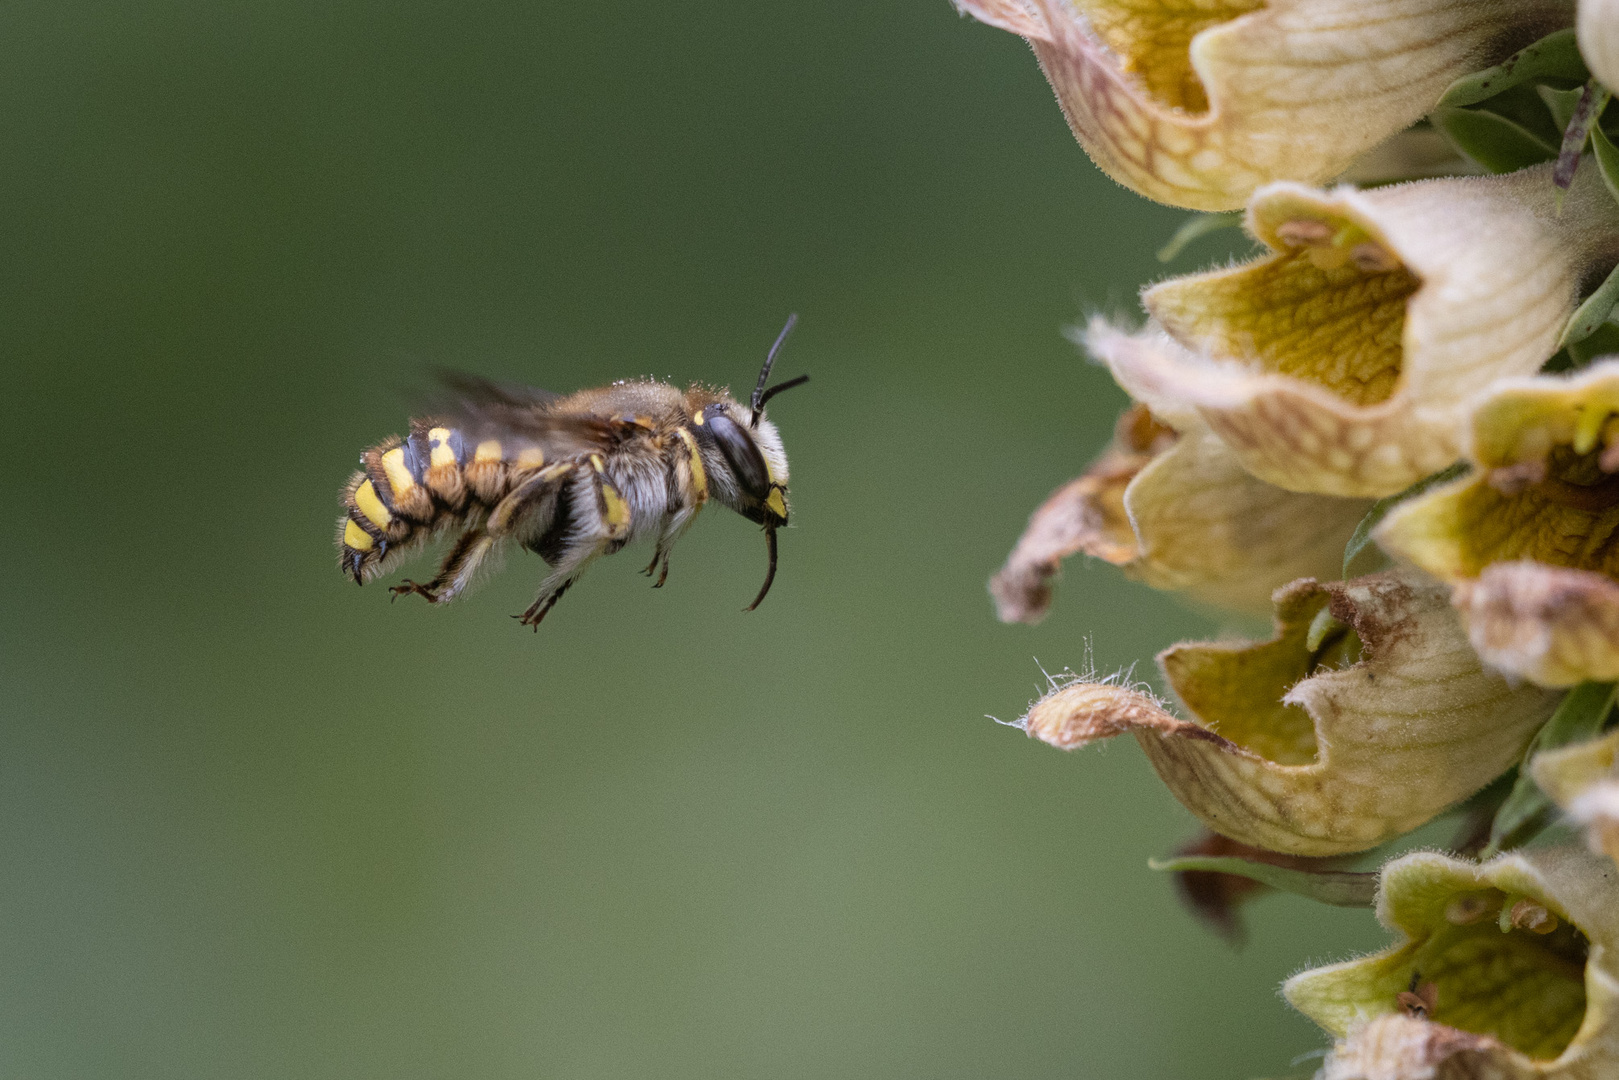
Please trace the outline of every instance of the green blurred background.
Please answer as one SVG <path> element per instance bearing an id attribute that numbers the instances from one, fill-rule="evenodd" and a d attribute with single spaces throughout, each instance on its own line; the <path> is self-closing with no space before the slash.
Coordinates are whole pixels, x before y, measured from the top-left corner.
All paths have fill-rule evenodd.
<path id="1" fill-rule="evenodd" d="M 1237 953 L 1196 926 L 1145 863 L 1194 831 L 1131 743 L 1065 756 L 984 718 L 1017 716 L 1049 668 L 1124 665 L 1215 624 L 1100 567 L 1071 566 L 1053 617 L 1037 629 L 997 625 L 983 587 L 1034 505 L 1100 447 L 1123 397 L 1060 336 L 1090 309 L 1126 309 L 1179 215 L 1117 189 L 1078 151 L 1022 42 L 955 16 L 945 0 L 584 4 L 149 0 L 16 0 L 0 9 L 0 352 L 5 364 L 0 784 L 0 1075 L 25 1078 L 406 1077 L 1249 1077 L 1282 1075 L 1320 1036 L 1274 996 L 1290 970 L 1381 941 L 1370 917 L 1273 896 L 1253 907 L 1250 945 Z M 411 396 L 439 365 L 566 390 L 639 374 L 746 384 L 788 310 L 804 318 L 779 370 L 815 378 L 773 409 L 792 459 L 794 517 L 774 594 L 743 616 L 764 569 L 758 530 L 725 511 L 709 512 L 677 550 L 668 588 L 649 591 L 636 552 L 599 565 L 533 636 L 514 625 L 544 567 L 520 555 L 470 600 L 437 611 L 340 578 L 331 541 L 339 488 L 363 447 L 403 428 Z"/>

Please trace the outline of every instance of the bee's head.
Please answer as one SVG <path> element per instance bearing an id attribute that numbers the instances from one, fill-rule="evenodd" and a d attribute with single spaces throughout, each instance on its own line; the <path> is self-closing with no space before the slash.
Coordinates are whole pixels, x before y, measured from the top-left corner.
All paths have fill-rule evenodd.
<path id="1" fill-rule="evenodd" d="M 769 560 L 767 578 L 748 611 L 757 607 L 770 589 L 776 571 L 777 553 L 776 530 L 788 523 L 787 489 L 788 467 L 778 431 L 763 415 L 763 407 L 772 396 L 809 381 L 807 374 L 766 389 L 778 350 L 798 319 L 796 314 L 790 316 L 767 356 L 746 412 L 728 397 L 704 404 L 693 420 L 697 438 L 701 443 L 711 491 L 719 501 L 765 528 Z"/>
<path id="2" fill-rule="evenodd" d="M 693 432 L 703 450 L 710 491 L 717 500 L 752 521 L 771 529 L 786 526 L 789 517 L 786 499 L 788 467 L 778 430 L 761 416 L 756 426 L 749 424 L 747 410 L 726 400 L 704 406 L 694 419 Z"/>

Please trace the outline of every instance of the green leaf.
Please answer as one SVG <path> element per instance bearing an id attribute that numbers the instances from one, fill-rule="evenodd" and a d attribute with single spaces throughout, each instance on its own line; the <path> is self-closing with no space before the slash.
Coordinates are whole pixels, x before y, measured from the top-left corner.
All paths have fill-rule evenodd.
<path id="1" fill-rule="evenodd" d="M 1594 333 L 1582 341 L 1571 344 L 1567 349 L 1575 366 L 1585 366 L 1598 357 L 1619 354 L 1619 327 L 1610 321 L 1599 325 Z"/>
<path id="2" fill-rule="evenodd" d="M 1513 121 L 1494 113 L 1481 110 L 1445 109 L 1435 112 L 1430 119 L 1458 150 L 1492 173 L 1500 174 L 1556 159 L 1558 149 Z"/>
<path id="3" fill-rule="evenodd" d="M 1170 872 L 1203 871 L 1232 874 L 1250 879 L 1283 891 L 1303 896 L 1330 905 L 1346 907 L 1372 907 L 1379 877 L 1376 873 L 1339 871 L 1312 871 L 1293 869 L 1235 857 L 1192 856 L 1166 859 L 1149 859 L 1150 869 Z"/>
<path id="4" fill-rule="evenodd" d="M 1400 492 L 1377 501 L 1360 521 L 1346 545 L 1343 563 L 1343 574 L 1346 579 L 1350 576 L 1350 567 L 1354 560 L 1371 541 L 1371 532 L 1392 509 L 1401 502 L 1421 494 L 1434 487 L 1464 475 L 1470 467 L 1464 462 L 1457 462 L 1443 470 L 1426 477 Z"/>
<path id="5" fill-rule="evenodd" d="M 1574 114 L 1583 93 L 1583 87 L 1569 90 L 1559 90 L 1541 84 L 1535 88 L 1536 92 L 1546 104 L 1551 114 L 1554 123 L 1559 130 L 1566 130 Z"/>
<path id="6" fill-rule="evenodd" d="M 1187 219 L 1177 230 L 1170 239 L 1156 254 L 1158 261 L 1168 263 L 1177 257 L 1189 243 L 1205 235 L 1228 228 L 1238 227 L 1243 223 L 1244 211 L 1196 214 Z"/>
<path id="7" fill-rule="evenodd" d="M 1458 79 L 1442 95 L 1439 106 L 1452 108 L 1475 104 L 1515 86 L 1545 78 L 1560 78 L 1582 83 L 1591 76 L 1579 52 L 1574 29 L 1570 28 L 1555 32 L 1515 53 L 1500 64 Z"/>
<path id="8" fill-rule="evenodd" d="M 1533 739 L 1524 757 L 1526 764 L 1537 752 L 1593 738 L 1601 732 L 1614 703 L 1619 684 L 1608 682 L 1600 683 L 1587 681 L 1579 684 L 1568 692 L 1551 717 Z M 1518 778 L 1511 792 L 1498 810 L 1492 826 L 1490 841 L 1480 858 L 1488 858 L 1502 851 L 1522 845 L 1539 833 L 1553 817 L 1551 802 L 1535 783 L 1526 768 L 1520 768 Z"/>
<path id="9" fill-rule="evenodd" d="M 1578 307 L 1566 326 L 1558 344 L 1562 347 L 1585 341 L 1605 324 L 1619 302 L 1619 266 L 1616 266 L 1592 294 Z"/>
<path id="10" fill-rule="evenodd" d="M 1600 127 L 1595 127 L 1591 134 L 1593 151 L 1606 186 L 1615 199 L 1619 202 L 1619 151 Z"/>

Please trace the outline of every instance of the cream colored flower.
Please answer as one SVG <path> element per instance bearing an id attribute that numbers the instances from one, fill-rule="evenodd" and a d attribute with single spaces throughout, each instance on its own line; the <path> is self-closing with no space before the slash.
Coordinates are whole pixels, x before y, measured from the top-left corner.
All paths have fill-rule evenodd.
<path id="1" fill-rule="evenodd" d="M 1619 863 L 1619 728 L 1602 737 L 1537 754 L 1531 764 L 1532 774 L 1537 784 L 1578 824 L 1586 828 L 1591 847 Z"/>
<path id="2" fill-rule="evenodd" d="M 1580 50 L 1592 74 L 1610 90 L 1619 91 L 1619 0 L 1579 0 L 1576 26 Z"/>
<path id="3" fill-rule="evenodd" d="M 1387 496 L 1450 464 L 1459 454 L 1468 401 L 1495 378 L 1533 373 L 1552 355 L 1585 281 L 1619 260 L 1619 210 L 1594 168 L 1581 169 L 1559 212 L 1548 166 L 1500 176 L 1428 180 L 1364 192 L 1345 188 L 1326 193 L 1283 182 L 1258 191 L 1249 207 L 1247 226 L 1273 253 L 1242 266 L 1167 281 L 1146 291 L 1144 305 L 1181 349 L 1166 348 L 1163 332 L 1149 331 L 1135 339 L 1094 327 L 1088 344 L 1134 397 L 1193 407 L 1257 478 L 1291 490 L 1346 496 Z"/>
<path id="4" fill-rule="evenodd" d="M 1306 576 L 1336 577 L 1346 542 L 1370 505 L 1367 501 L 1296 494 L 1265 484 L 1247 473 L 1232 453 L 1191 413 L 1177 416 L 1181 432 L 1154 419 L 1145 406 L 1137 405 L 1120 417 L 1112 444 L 1085 474 L 1063 486 L 1035 511 L 1023 536 L 990 586 L 1002 621 L 1039 622 L 1049 608 L 1052 582 L 1063 559 L 1080 552 L 1111 563 L 1155 588 L 1184 591 L 1191 599 L 1256 615 L 1270 612 L 1270 595 L 1284 583 Z"/>
<path id="5" fill-rule="evenodd" d="M 1619 678 L 1619 585 L 1603 575 L 1525 560 L 1496 563 L 1485 567 L 1479 578 L 1457 581 L 1452 600 L 1462 615 L 1475 649 L 1485 662 L 1496 669 L 1546 686 L 1569 687 L 1583 681 L 1611 681 Z"/>
<path id="6" fill-rule="evenodd" d="M 1383 870 L 1377 917 L 1404 940 L 1381 953 L 1295 975 L 1283 987 L 1287 1000 L 1340 1040 L 1321 1072 L 1322 1080 L 1530 1080 L 1604 1080 L 1619 1075 L 1619 878 L 1612 863 L 1570 846 L 1507 854 L 1482 865 L 1422 851 L 1393 861 Z"/>
<path id="7" fill-rule="evenodd" d="M 1360 155 L 1427 114 L 1453 79 L 1502 59 L 1518 47 L 1570 22 L 1567 0 L 1052 0 L 956 0 L 961 10 L 1029 40 L 1080 143 L 1108 176 L 1152 199 L 1197 210 L 1222 210 L 1240 207 L 1254 189 L 1273 180 L 1325 181 L 1343 171 Z"/>
<path id="8" fill-rule="evenodd" d="M 1192 719 L 1179 719 L 1148 694 L 1114 685 L 1078 682 L 1058 687 L 1031 708 L 1024 721 L 1027 734 L 1065 749 L 1132 732 L 1171 791 L 1211 829 L 1248 845 L 1299 855 L 1331 855 L 1366 849 L 1416 827 L 1510 768 L 1554 707 L 1558 696 L 1531 686 L 1514 687 L 1484 669 L 1468 644 L 1442 586 L 1407 570 L 1339 582 L 1296 581 L 1276 594 L 1277 635 L 1261 644 L 1192 644 L 1173 647 L 1159 657 L 1163 672 Z"/>
<path id="9" fill-rule="evenodd" d="M 1455 596 L 1479 653 L 1496 668 L 1548 685 L 1568 686 L 1580 681 L 1619 679 L 1619 515 L 1619 361 L 1604 361 L 1578 374 L 1501 380 L 1479 400 L 1470 420 L 1466 451 L 1473 473 L 1396 507 L 1373 534 L 1387 551 L 1457 585 Z"/>

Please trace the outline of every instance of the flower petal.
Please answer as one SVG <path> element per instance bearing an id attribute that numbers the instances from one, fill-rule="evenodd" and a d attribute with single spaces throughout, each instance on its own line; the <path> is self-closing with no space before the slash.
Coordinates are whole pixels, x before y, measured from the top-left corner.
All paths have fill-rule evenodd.
<path id="1" fill-rule="evenodd" d="M 1545 33 L 1568 24 L 1568 6 L 1556 0 L 1457 3 L 1435 0 L 1178 0 L 956 0 L 961 10 L 1029 40 L 1080 143 L 1108 176 L 1152 199 L 1204 211 L 1236 208 L 1257 186 L 1277 179 L 1321 182 L 1342 172 L 1355 158 L 1427 114 L 1454 79 L 1501 59 Z"/>
<path id="2" fill-rule="evenodd" d="M 1133 565 L 1141 551 L 1125 505 L 1125 492 L 1144 468 L 1176 443 L 1175 431 L 1159 423 L 1145 407 L 1137 405 L 1119 416 L 1111 444 L 1083 475 L 1059 488 L 1035 512 L 1004 567 L 989 583 L 1002 621 L 1036 623 L 1043 619 L 1051 604 L 1051 586 L 1065 558 L 1081 552 L 1116 565 Z"/>
<path id="3" fill-rule="evenodd" d="M 1619 679 L 1619 585 L 1602 575 L 1526 561 L 1493 563 L 1476 579 L 1459 581 L 1451 599 L 1461 613 L 1473 646 L 1485 663 L 1498 670 L 1548 687 L 1571 687 L 1582 681 L 1611 681 Z"/>
<path id="4" fill-rule="evenodd" d="M 1038 622 L 1046 614 L 1060 561 L 1078 551 L 1105 560 L 1155 588 L 1184 591 L 1191 599 L 1233 610 L 1262 614 L 1270 611 L 1270 596 L 1279 586 L 1303 576 L 1335 576 L 1345 543 L 1370 505 L 1367 501 L 1296 494 L 1255 480 L 1195 416 L 1182 416 L 1180 437 L 1155 421 L 1144 406 L 1135 406 L 1120 418 L 1112 445 L 1084 475 L 1059 489 L 1032 515 L 1028 528 L 990 586 L 1002 621 Z"/>
<path id="5" fill-rule="evenodd" d="M 1559 214 L 1548 166 L 1500 176 L 1430 180 L 1369 191 L 1342 188 L 1326 193 L 1283 182 L 1257 192 L 1248 213 L 1248 229 L 1272 248 L 1272 254 L 1233 268 L 1169 280 L 1144 293 L 1146 308 L 1183 349 L 1166 349 L 1151 332 L 1134 348 L 1120 344 L 1121 335 L 1092 327 L 1089 344 L 1133 395 L 1139 386 L 1196 409 L 1257 477 L 1292 490 L 1347 496 L 1388 496 L 1453 462 L 1461 450 L 1459 432 L 1467 401 L 1493 378 L 1534 373 L 1554 352 L 1584 282 L 1619 260 L 1619 210 L 1593 168 L 1580 170 Z"/>
<path id="6" fill-rule="evenodd" d="M 1587 829 L 1591 847 L 1619 862 L 1619 728 L 1602 737 L 1540 753 L 1531 762 L 1531 772 L 1537 784 L 1576 822 Z"/>
<path id="7" fill-rule="evenodd" d="M 1284 983 L 1283 994 L 1297 1008 L 1341 1040 L 1322 1072 L 1330 1080 L 1431 1080 L 1439 1076 L 1597 1078 L 1619 1071 L 1619 882 L 1612 864 L 1571 846 L 1507 854 L 1482 865 L 1423 851 L 1397 859 L 1384 868 L 1378 919 L 1405 939 L 1388 949 L 1360 959 L 1303 972 Z"/>
<path id="8" fill-rule="evenodd" d="M 1576 25 L 1580 51 L 1592 74 L 1611 90 L 1619 90 L 1619 0 L 1579 0 Z"/>
<path id="9" fill-rule="evenodd" d="M 1395 507 L 1373 534 L 1386 551 L 1456 585 L 1455 601 L 1482 656 L 1498 669 L 1554 687 L 1619 678 L 1619 555 L 1611 541 L 1619 522 L 1619 361 L 1609 360 L 1574 375 L 1503 379 L 1476 401 L 1466 440 L 1473 473 Z"/>
<path id="10" fill-rule="evenodd" d="M 1078 682 L 1059 687 L 1033 706 L 1024 721 L 1028 734 L 1065 749 L 1127 732 L 1134 733 L 1172 793 L 1212 829 L 1245 844 L 1298 855 L 1332 855 L 1362 850 L 1413 829 L 1514 765 L 1558 697 L 1530 685 L 1515 688 L 1481 667 L 1439 585 L 1405 570 L 1338 583 L 1296 582 L 1277 592 L 1277 637 L 1261 644 L 1198 644 L 1173 647 L 1158 658 L 1169 681 L 1194 720 L 1177 718 L 1147 694 L 1114 685 Z"/>

